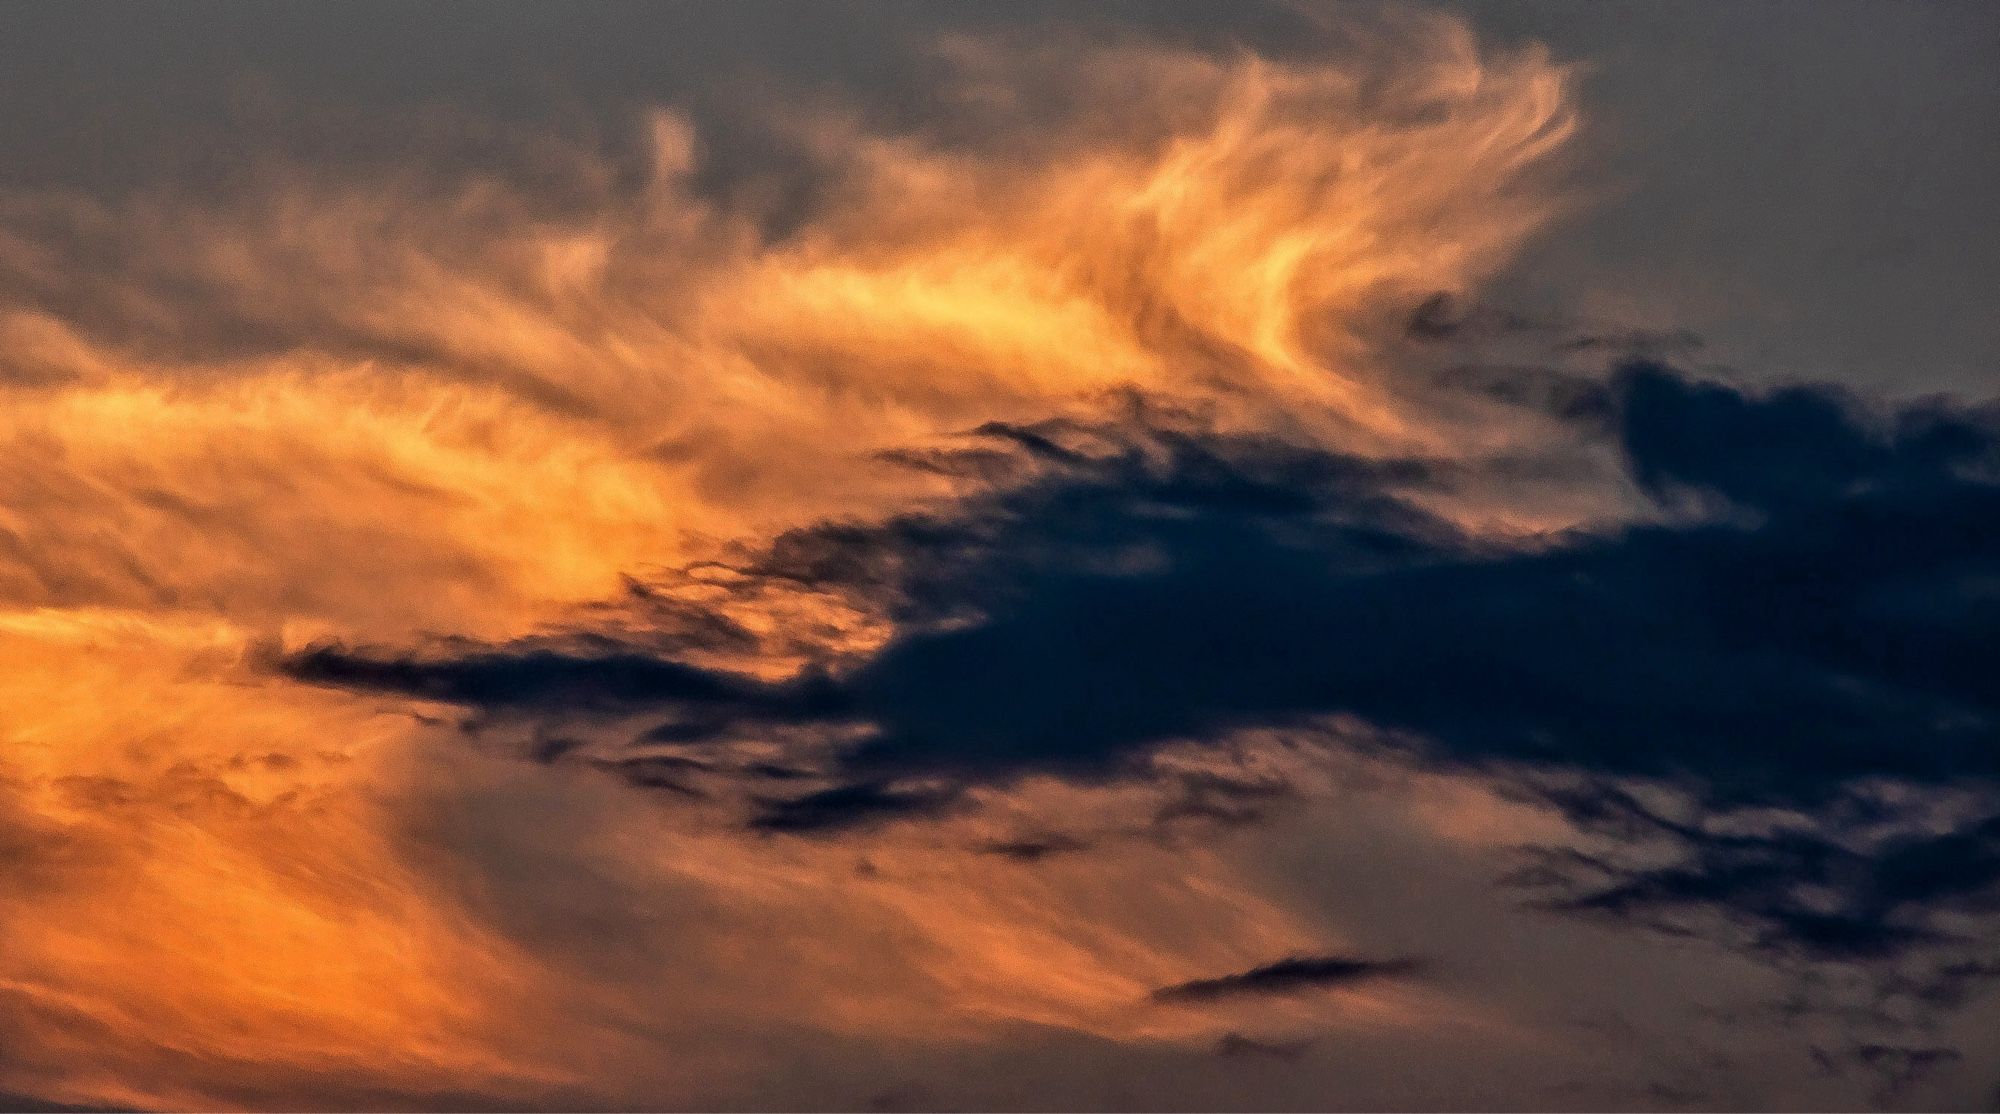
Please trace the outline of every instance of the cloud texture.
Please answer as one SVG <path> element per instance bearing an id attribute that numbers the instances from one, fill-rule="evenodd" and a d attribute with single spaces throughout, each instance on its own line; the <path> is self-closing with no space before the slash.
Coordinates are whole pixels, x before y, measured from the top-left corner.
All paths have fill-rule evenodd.
<path id="1" fill-rule="evenodd" d="M 503 131 L 449 112 L 385 137 L 386 161 L 263 151 L 211 188 L 14 189 L 0 199 L 0 983 L 0 1093 L 83 1106 L 621 1107 L 1656 1104 L 1673 1093 L 1750 1104 L 1955 1097 L 1989 1067 L 1957 1034 L 1980 1021 L 2000 900 L 2000 535 L 2000 418 L 1989 403 L 1867 400 L 1821 384 L 1769 388 L 1674 364 L 1690 341 L 1487 308 L 1476 291 L 1567 203 L 1561 151 L 1576 126 L 1571 74 L 1539 49 L 1485 49 L 1455 20 L 1412 16 L 1331 29 L 1313 59 L 1100 34 L 943 36 L 920 67 L 938 111 L 914 122 L 865 103 L 773 100 L 712 136 L 685 109 L 652 107 L 610 139 Z M 1740 1012 L 1742 1060 L 1654 1038 L 1722 1000 Z M 1657 983 L 1656 1009 L 1569 1053 L 1563 1032 Z M 490 139 L 468 164 L 425 136 Z M 1563 973 L 1595 948 L 1601 978 Z"/>

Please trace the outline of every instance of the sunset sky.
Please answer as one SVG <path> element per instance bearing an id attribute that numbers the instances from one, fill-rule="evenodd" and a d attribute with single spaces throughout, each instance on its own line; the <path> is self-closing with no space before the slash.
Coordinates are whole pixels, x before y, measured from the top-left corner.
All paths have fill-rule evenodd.
<path id="1" fill-rule="evenodd" d="M 0 11 L 0 1109 L 1398 1109 L 1994 1109 L 2000 1102 L 2000 4 L 1111 2 L 285 3 L 36 3 Z"/>

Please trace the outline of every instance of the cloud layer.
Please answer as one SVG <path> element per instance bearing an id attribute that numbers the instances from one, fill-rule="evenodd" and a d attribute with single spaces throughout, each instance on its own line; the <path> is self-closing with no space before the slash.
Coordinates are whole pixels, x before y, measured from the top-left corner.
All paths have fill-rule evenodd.
<path id="1" fill-rule="evenodd" d="M 1977 1069 L 1952 1028 L 1977 1022 L 2000 889 L 1998 540 L 2000 429 L 1991 406 L 1867 402 L 1818 385 L 1762 390 L 1627 354 L 1689 346 L 1486 308 L 1468 297 L 1563 205 L 1560 152 L 1575 127 L 1569 73 L 1538 49 L 1486 50 L 1456 21 L 1402 17 L 1339 33 L 1311 60 L 1090 35 L 943 37 L 921 69 L 940 111 L 914 123 L 862 105 L 759 103 L 724 136 L 660 106 L 612 140 L 504 132 L 445 111 L 383 161 L 260 152 L 209 186 L 0 196 L 0 699 L 0 1095 L 129 1107 L 606 1107 L 1327 1105 L 1532 1105 L 1653 1104 L 1711 1052 L 1652 1040 L 1721 1001 L 1795 999 L 1818 1043 L 1748 1021 L 1734 1043 L 1792 1059 L 1703 1069 L 1703 1095 L 1746 1086 L 1748 1105 L 1959 1094 Z M 1651 985 L 1658 1010 L 1573 1053 L 1564 1028 Z"/>

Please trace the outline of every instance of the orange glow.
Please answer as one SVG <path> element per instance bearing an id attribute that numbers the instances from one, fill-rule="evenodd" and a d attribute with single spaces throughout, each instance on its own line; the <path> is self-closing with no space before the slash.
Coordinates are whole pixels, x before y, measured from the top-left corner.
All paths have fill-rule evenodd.
<path id="1" fill-rule="evenodd" d="M 1394 71 L 1341 57 L 1313 65 L 1166 51 L 946 43 L 963 88 L 1004 115 L 1020 90 L 1060 91 L 1072 110 L 985 147 L 875 133 L 836 111 L 779 122 L 826 169 L 830 200 L 778 239 L 694 188 L 702 140 L 670 109 L 651 116 L 647 179 L 630 190 L 592 153 L 549 144 L 550 170 L 595 203 L 558 210 L 508 182 L 470 176 L 451 188 L 329 177 L 273 160 L 258 186 L 214 198 L 0 198 L 0 461 L 0 859 L 28 884 L 0 902 L 0 1089 L 74 1103 L 246 1108 L 332 1094 L 353 1105 L 416 1105 L 455 1093 L 656 1104 L 695 1100 L 759 1063 L 727 1034 L 760 1026 L 970 1042 L 1025 1024 L 1136 1041 L 1210 1040 L 1245 1023 L 1382 1025 L 1460 1008 L 1433 991 L 1375 990 L 1216 1008 L 1149 1003 L 1150 988 L 1337 944 L 1323 924 L 1257 891 L 1220 850 L 1112 840 L 1109 852 L 1025 868 L 975 849 L 1022 825 L 1149 813 L 1160 802 L 1133 788 L 1025 784 L 935 825 L 824 843 L 751 837 L 722 801 L 651 803 L 605 774 L 533 767 L 471 746 L 430 708 L 295 686 L 264 668 L 273 652 L 323 638 L 390 646 L 432 636 L 520 637 L 618 597 L 628 576 L 653 577 L 826 518 L 879 516 L 952 493 L 952 481 L 883 465 L 881 451 L 929 446 L 985 421 L 1098 415 L 1125 386 L 1203 409 L 1227 428 L 1279 430 L 1353 452 L 1453 453 L 1455 438 L 1400 392 L 1369 340 L 1384 319 L 1431 291 L 1477 285 L 1556 207 L 1544 169 L 1572 128 L 1564 72 L 1538 53 L 1486 57 L 1459 25 L 1428 21 L 1394 43 Z M 771 676 L 793 671 L 809 650 L 879 646 L 887 620 L 807 591 L 728 598 L 761 647 L 723 664 Z M 1476 801 L 1438 822 L 1475 840 L 1499 806 Z M 117 248 L 82 284 L 70 273 L 76 245 Z M 571 917 L 597 944 L 552 943 L 547 925 Z M 694 577 L 673 591 L 722 592 Z"/>

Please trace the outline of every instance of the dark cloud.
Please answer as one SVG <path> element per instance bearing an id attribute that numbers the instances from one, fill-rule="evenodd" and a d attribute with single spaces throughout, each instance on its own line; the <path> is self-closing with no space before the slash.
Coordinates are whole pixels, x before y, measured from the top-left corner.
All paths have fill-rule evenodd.
<path id="1" fill-rule="evenodd" d="M 789 833 L 818 833 L 851 829 L 893 819 L 939 814 L 955 803 L 958 794 L 950 787 L 903 787 L 877 781 L 846 784 L 792 798 L 769 799 L 762 802 L 763 808 L 751 823 L 761 831 Z"/>
<path id="2" fill-rule="evenodd" d="M 1555 790 L 1550 796 L 1585 827 L 1619 836 L 1617 847 L 1636 847 L 1650 863 L 1640 866 L 1615 851 L 1599 854 L 1568 848 L 1548 851 L 1545 871 L 1526 871 L 1514 880 L 1568 888 L 1573 894 L 1553 902 L 1558 908 L 1647 925 L 1676 934 L 1705 934 L 1718 914 L 1749 933 L 1746 943 L 1757 950 L 1820 960 L 1877 960 L 1895 957 L 1920 945 L 1949 943 L 1953 935 L 1935 925 L 1943 911 L 1978 917 L 2000 911 L 2000 813 L 1942 822 L 1932 818 L 1918 831 L 1857 791 L 1830 803 L 1812 818 L 1789 818 L 1776 828 L 1745 830 L 1741 816 L 1704 814 L 1682 820 L 1663 816 L 1617 786 L 1597 785 L 1584 790 Z M 1962 962 L 1943 965 L 1926 983 L 1904 988 L 1916 998 L 1950 1004 L 1960 989 L 1991 977 L 1981 963 Z"/>
<path id="3" fill-rule="evenodd" d="M 846 785 L 765 803 L 757 827 L 808 832 L 940 809 L 958 786 L 1038 771 L 1090 778 L 1117 775 L 1159 744 L 1340 714 L 1370 725 L 1411 760 L 1527 784 L 1588 828 L 1673 852 L 1646 865 L 1573 853 L 1563 908 L 1683 930 L 1709 914 L 1748 929 L 1755 948 L 1824 957 L 1881 957 L 1944 939 L 1939 912 L 1992 913 L 2000 876 L 2000 821 L 1989 809 L 1922 817 L 1865 787 L 1888 781 L 1964 791 L 2000 782 L 2000 492 L 2000 425 L 1994 413 L 1937 402 L 1886 412 L 1817 386 L 1757 394 L 1637 363 L 1605 385 L 1549 373 L 1512 391 L 1521 404 L 1570 417 L 1580 438 L 1610 437 L 1659 515 L 1622 529 L 1506 547 L 1465 535 L 1413 505 L 1412 494 L 1450 488 L 1455 471 L 1421 461 L 1366 461 L 1259 437 L 1226 436 L 1135 399 L 1123 423 L 983 426 L 962 453 L 931 453 L 923 466 L 966 473 L 988 485 L 949 510 L 794 531 L 742 569 L 747 579 L 801 583 L 871 599 L 902 632 L 868 661 L 772 685 L 630 650 L 501 648 L 407 660 L 317 647 L 289 663 L 295 676 L 524 714 L 654 706 L 675 712 L 669 732 L 686 746 L 746 724 L 838 723 L 861 732 L 837 757 Z M 1283 787 L 1189 783 L 1169 810 L 1251 820 Z M 1694 804 L 1675 818 L 1638 804 L 1630 782 L 1668 786 Z M 1812 822 L 1746 830 L 1736 817 L 1750 808 L 1792 810 Z"/>
<path id="4" fill-rule="evenodd" d="M 1155 812 L 1155 824 L 1166 825 L 1185 820 L 1193 820 L 1230 827 L 1256 823 L 1265 818 L 1268 809 L 1295 794 L 1295 787 L 1282 779 L 1242 780 L 1204 772 L 1183 775 L 1175 780 L 1168 797 Z"/>
<path id="5" fill-rule="evenodd" d="M 1201 1002 L 1240 996 L 1281 995 L 1408 976 L 1416 970 L 1416 962 L 1407 959 L 1371 960 L 1348 956 L 1330 955 L 1290 957 L 1233 974 L 1190 981 L 1158 989 L 1152 997 L 1162 1002 Z"/>
<path id="6" fill-rule="evenodd" d="M 705 798 L 706 793 L 691 782 L 691 778 L 709 770 L 708 765 L 699 761 L 669 756 L 649 756 L 642 758 L 603 763 L 606 767 L 613 770 L 634 785 L 668 792 L 695 799 Z"/>
<path id="7" fill-rule="evenodd" d="M 1160 436 L 1148 450 L 1073 464 L 948 522 L 936 518 L 797 535 L 781 543 L 779 559 L 803 576 L 891 579 L 911 620 L 974 606 L 987 621 L 906 634 L 846 681 L 858 712 L 879 730 L 852 758 L 858 768 L 993 776 L 1024 768 L 1101 769 L 1147 743 L 1337 711 L 1429 741 L 1433 758 L 1460 764 L 1545 763 L 1609 774 L 1692 780 L 1729 799 L 1808 802 L 1857 777 L 1944 779 L 2000 773 L 1993 630 L 2000 626 L 2000 539 L 1980 526 L 2000 511 L 1990 416 L 1938 409 L 1901 415 L 1887 431 L 1870 429 L 1837 394 L 1800 388 L 1762 399 L 1638 366 L 1609 392 L 1634 477 L 1669 504 L 1705 497 L 1716 513 L 1518 552 L 1490 552 L 1392 497 L 1393 485 L 1441 482 L 1417 465 L 1395 470 L 1271 445 Z"/>
<path id="8" fill-rule="evenodd" d="M 698 667 L 636 651 L 568 652 L 545 649 L 479 651 L 452 657 L 448 648 L 433 657 L 375 655 L 322 644 L 304 650 L 286 660 L 284 669 L 299 680 L 331 686 L 398 693 L 425 699 L 498 710 L 563 708 L 606 711 L 667 706 L 770 718 L 824 718 L 836 714 L 843 699 L 824 677 L 813 674 L 785 684 L 767 684 L 738 674 Z M 713 718 L 688 726 L 667 723 L 653 732 L 655 740 L 710 733 L 727 719 Z"/>
<path id="9" fill-rule="evenodd" d="M 1419 341 L 1460 343 L 1498 338 L 1524 333 L 1548 333 L 1560 328 L 1555 323 L 1541 321 L 1513 310 L 1480 302 L 1467 302 L 1448 293 L 1438 292 L 1425 299 L 1411 313 L 1406 323 L 1406 334 Z"/>
<path id="10" fill-rule="evenodd" d="M 1088 843 L 1070 836 L 1058 834 L 990 842 L 980 847 L 987 853 L 1027 863 L 1039 862 L 1051 857 L 1076 853 L 1086 850 L 1090 847 Z"/>
<path id="11" fill-rule="evenodd" d="M 617 705 L 680 702 L 701 705 L 742 700 L 747 687 L 710 671 L 638 654 L 615 654 L 585 657 L 542 651 L 519 653 L 480 653 L 434 661 L 370 657 L 324 646 L 306 649 L 288 662 L 289 671 L 301 680 L 345 687 L 393 691 L 428 699 L 489 707 L 550 704 Z"/>

